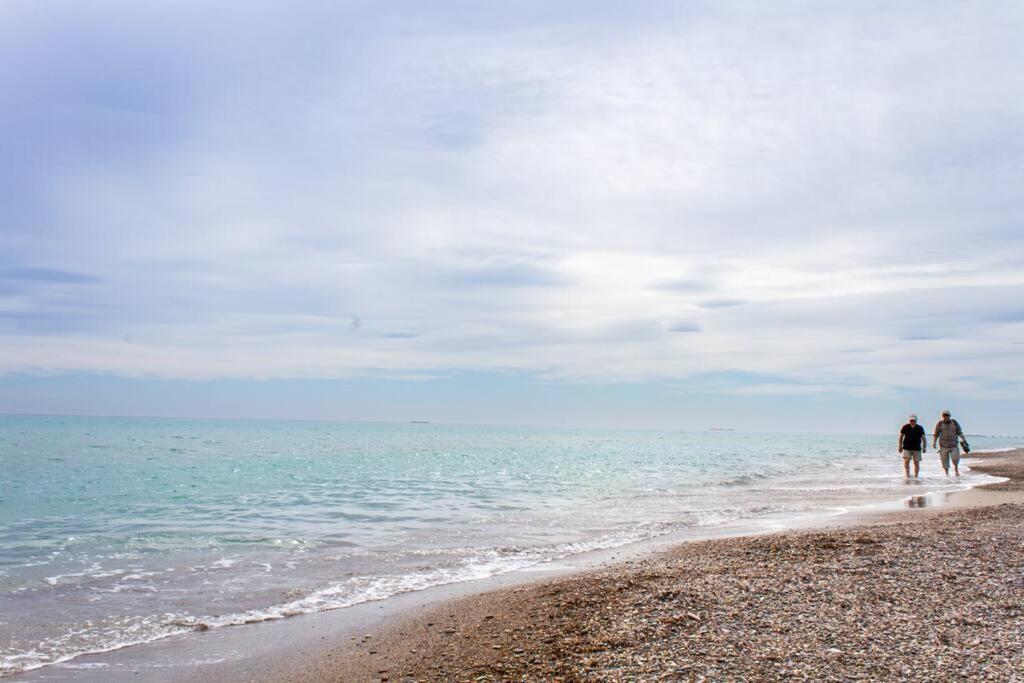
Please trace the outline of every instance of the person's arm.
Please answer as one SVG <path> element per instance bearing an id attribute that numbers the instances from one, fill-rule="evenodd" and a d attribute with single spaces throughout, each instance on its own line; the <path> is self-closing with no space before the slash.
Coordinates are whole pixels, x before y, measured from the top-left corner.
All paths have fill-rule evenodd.
<path id="1" fill-rule="evenodd" d="M 961 427 L 958 422 L 954 420 L 954 423 L 956 427 L 957 436 L 962 437 L 960 438 L 965 438 L 965 436 L 963 432 Z"/>
<path id="2" fill-rule="evenodd" d="M 922 453 L 927 453 L 927 436 L 922 426 L 921 430 L 920 443 L 922 447 Z"/>
<path id="3" fill-rule="evenodd" d="M 939 436 L 940 428 L 940 423 L 937 423 L 933 435 L 933 448 L 937 448 L 937 444 Z"/>
<path id="4" fill-rule="evenodd" d="M 898 452 L 901 453 L 903 452 L 904 436 L 903 432 L 901 431 L 899 435 L 898 442 Z"/>

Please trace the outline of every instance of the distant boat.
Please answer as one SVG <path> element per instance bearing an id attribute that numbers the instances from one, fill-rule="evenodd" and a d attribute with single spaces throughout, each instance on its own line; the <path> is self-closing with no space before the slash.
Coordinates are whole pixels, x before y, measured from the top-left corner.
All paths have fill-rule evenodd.
<path id="1" fill-rule="evenodd" d="M 430 424 L 430 421 L 426 420 L 411 420 L 410 423 L 415 424 Z"/>
<path id="2" fill-rule="evenodd" d="M 708 430 L 711 431 L 735 431 L 735 428 L 728 428 L 712 427 Z"/>

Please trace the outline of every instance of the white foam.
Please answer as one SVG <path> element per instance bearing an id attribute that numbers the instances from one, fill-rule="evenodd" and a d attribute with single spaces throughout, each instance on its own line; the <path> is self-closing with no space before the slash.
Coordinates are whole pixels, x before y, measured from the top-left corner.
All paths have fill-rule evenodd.
<path id="1" fill-rule="evenodd" d="M 483 579 L 498 575 L 531 568 L 548 562 L 591 551 L 624 546 L 644 540 L 658 534 L 639 530 L 630 533 L 607 536 L 584 542 L 562 544 L 548 548 L 528 548 L 510 552 L 505 549 L 481 549 L 458 565 L 415 573 L 372 577 L 356 577 L 324 587 L 298 599 L 267 608 L 208 618 L 189 619 L 185 623 L 190 626 L 215 628 L 280 619 L 297 615 L 343 608 L 366 602 L 383 600 L 398 594 L 422 590 L 437 586 Z"/>
<path id="2" fill-rule="evenodd" d="M 101 565 L 97 564 L 93 564 L 87 569 L 81 572 L 68 573 L 64 574 L 60 574 L 48 577 L 44 577 L 44 581 L 50 585 L 55 586 L 69 579 L 83 578 L 97 576 L 102 576 L 106 574 L 102 570 Z M 108 575 L 115 575 L 116 573 Z"/>
<path id="3" fill-rule="evenodd" d="M 73 629 L 62 635 L 39 642 L 33 649 L 0 657 L 0 677 L 32 670 L 51 665 L 62 665 L 83 655 L 98 654 L 158 640 L 171 635 L 189 631 L 188 626 L 164 624 L 162 619 L 148 617 L 130 624 L 121 632 L 112 632 L 108 629 Z"/>
<path id="4" fill-rule="evenodd" d="M 121 624 L 76 629 L 38 644 L 40 648 L 0 658 L 0 676 L 67 662 L 87 654 L 96 654 L 145 643 L 201 628 L 217 628 L 280 619 L 297 615 L 342 608 L 442 585 L 482 579 L 501 574 L 537 567 L 545 563 L 585 552 L 628 545 L 665 532 L 656 525 L 644 525 L 644 528 L 621 534 L 604 536 L 584 542 L 562 544 L 545 548 L 501 548 L 457 549 L 463 553 L 471 553 L 456 565 L 419 572 L 371 577 L 362 576 L 331 584 L 292 601 L 261 609 L 218 616 L 199 617 L 169 613 L 157 616 L 125 619 Z M 133 583 L 116 585 L 108 590 L 112 592 L 127 590 L 156 590 L 148 586 Z M 211 564 L 229 568 L 236 561 L 226 559 Z M 51 577 L 57 581 L 67 577 L 88 575 L 81 573 Z M 141 578 L 144 573 L 122 577 Z"/>
<path id="5" fill-rule="evenodd" d="M 229 568 L 236 564 L 238 560 L 230 558 L 223 558 L 208 565 L 208 568 L 218 569 L 225 568 Z"/>

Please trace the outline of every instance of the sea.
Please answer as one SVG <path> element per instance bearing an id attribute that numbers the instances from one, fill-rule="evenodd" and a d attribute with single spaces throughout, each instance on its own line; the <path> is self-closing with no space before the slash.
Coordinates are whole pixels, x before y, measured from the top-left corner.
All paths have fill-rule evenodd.
<path id="1" fill-rule="evenodd" d="M 980 473 L 947 479 L 931 451 L 924 459 L 922 480 L 906 483 L 895 447 L 897 424 L 889 435 L 752 434 L 739 431 L 640 431 L 467 425 L 29 416 L 0 416 L 0 675 L 8 675 L 190 631 L 231 627 L 387 599 L 398 594 L 529 569 L 594 551 L 745 524 L 751 530 L 778 528 L 992 481 Z M 998 438 L 972 437 L 975 449 L 1017 446 Z"/>

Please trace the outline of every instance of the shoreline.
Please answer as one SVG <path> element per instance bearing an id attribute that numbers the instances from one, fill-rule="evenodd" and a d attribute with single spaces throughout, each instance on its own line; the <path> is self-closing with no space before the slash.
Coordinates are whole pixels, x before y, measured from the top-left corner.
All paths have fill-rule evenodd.
<path id="1" fill-rule="evenodd" d="M 967 676 L 1004 680 L 1024 670 L 1024 449 L 991 453 L 971 453 L 974 469 L 1006 480 L 953 493 L 938 505 L 857 515 L 821 527 L 739 537 L 688 542 L 645 557 L 426 607 L 388 622 L 381 631 L 304 653 L 297 661 L 282 661 L 259 680 L 271 681 L 566 680 L 627 680 L 669 677 L 677 681 L 730 678 L 838 680 L 848 678 L 931 680 Z"/>
<path id="2" fill-rule="evenodd" d="M 419 680 L 414 676 L 401 676 L 398 654 L 406 650 L 429 651 L 421 632 L 418 636 L 419 647 L 410 647 L 404 627 L 428 619 L 435 613 L 462 610 L 500 595 L 517 595 L 540 586 L 581 579 L 655 561 L 682 548 L 721 541 L 736 542 L 879 523 L 890 518 L 902 519 L 906 509 L 896 507 L 902 501 L 816 518 L 796 518 L 782 521 L 783 529 L 747 524 L 702 531 L 587 553 L 526 570 L 393 596 L 386 601 L 365 603 L 341 610 L 301 615 L 297 618 L 250 624 L 244 629 L 218 629 L 200 634 L 185 633 L 137 646 L 77 657 L 71 661 L 16 674 L 7 680 L 141 680 L 164 681 L 195 680 Z M 959 497 L 977 493 L 968 506 L 990 504 L 999 482 L 939 495 L 938 506 L 911 512 L 916 515 L 931 514 L 963 505 Z M 1012 452 L 1024 456 L 1024 448 L 1015 451 L 971 454 L 975 464 L 1007 456 Z M 371 653 L 370 642 L 378 643 Z"/>

